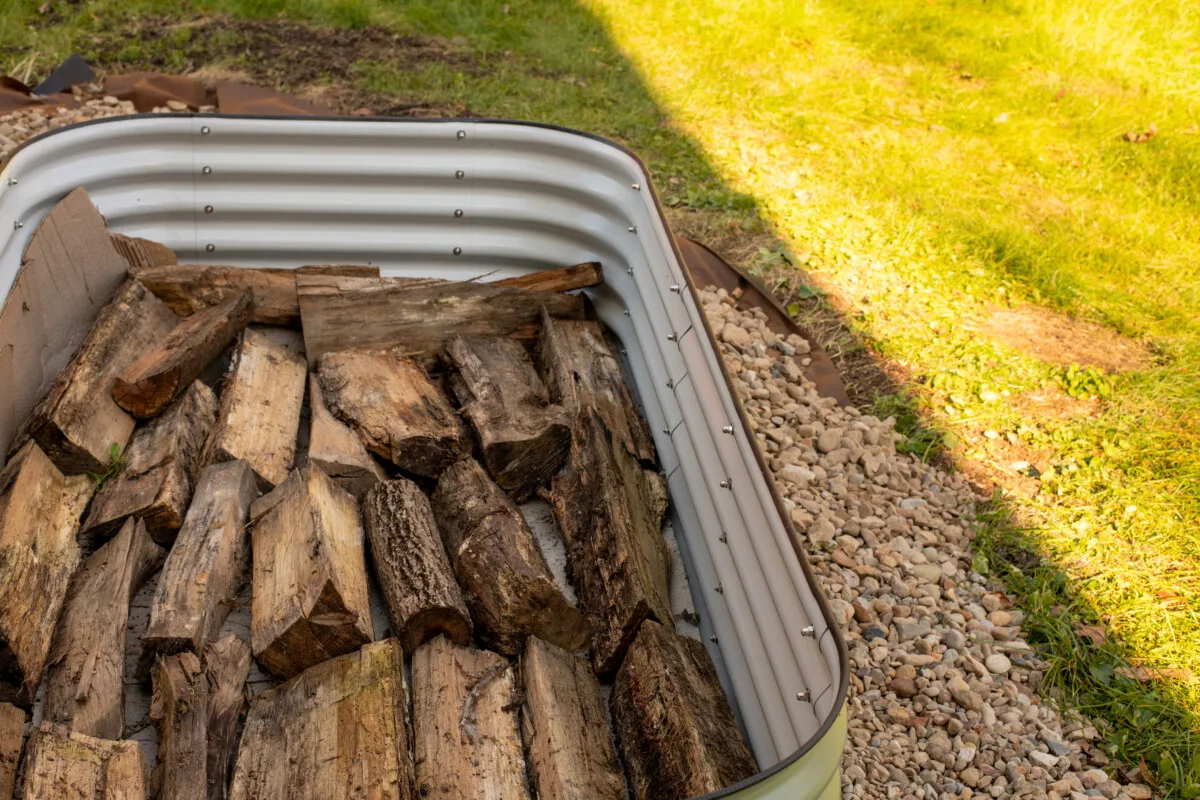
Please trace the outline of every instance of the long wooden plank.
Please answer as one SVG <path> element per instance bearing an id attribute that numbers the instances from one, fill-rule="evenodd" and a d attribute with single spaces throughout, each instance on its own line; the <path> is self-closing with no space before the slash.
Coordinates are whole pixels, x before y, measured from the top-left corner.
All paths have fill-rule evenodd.
<path id="1" fill-rule="evenodd" d="M 493 282 L 492 285 L 520 288 L 529 291 L 558 292 L 567 292 L 596 286 L 604 282 L 600 262 L 585 262 L 563 268 L 538 271 Z"/>
<path id="2" fill-rule="evenodd" d="M 257 800 L 261 798 L 285 798 L 289 800 L 352 800 L 359 797 L 374 800 L 409 800 L 414 797 L 412 786 L 412 765 L 408 744 L 408 715 L 401 646 L 395 639 L 366 645 L 359 651 L 326 661 L 252 700 L 239 749 L 230 794 L 231 800 Z"/>

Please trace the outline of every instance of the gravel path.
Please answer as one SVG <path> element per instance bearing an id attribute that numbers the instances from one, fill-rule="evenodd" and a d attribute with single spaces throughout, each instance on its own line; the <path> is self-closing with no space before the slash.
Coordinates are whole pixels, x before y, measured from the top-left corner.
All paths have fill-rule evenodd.
<path id="1" fill-rule="evenodd" d="M 806 537 L 810 560 L 845 635 L 850 655 L 849 735 L 843 763 L 844 798 L 1036 798 L 1043 800 L 1152 797 L 1149 786 L 1119 784 L 1103 769 L 1109 761 L 1098 746 L 1098 731 L 1086 722 L 1063 714 L 1037 693 L 1042 665 L 1021 636 L 1022 615 L 1004 594 L 970 569 L 975 497 L 965 480 L 896 451 L 891 419 L 882 421 L 819 396 L 790 355 L 807 365 L 808 344 L 795 335 L 784 340 L 768 330 L 761 310 L 739 310 L 724 290 L 700 293 L 708 316 L 794 524 Z"/>

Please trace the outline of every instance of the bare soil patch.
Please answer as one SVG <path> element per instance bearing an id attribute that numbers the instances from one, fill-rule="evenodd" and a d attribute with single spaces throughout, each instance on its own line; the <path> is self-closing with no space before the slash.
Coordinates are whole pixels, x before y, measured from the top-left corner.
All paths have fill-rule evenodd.
<path id="1" fill-rule="evenodd" d="M 1122 336 L 1106 326 L 1077 319 L 1035 306 L 993 309 L 989 316 L 975 325 L 979 332 L 1034 357 L 1052 364 L 1094 366 L 1109 372 L 1117 372 L 1140 369 L 1150 365 L 1150 355 L 1145 346 Z"/>

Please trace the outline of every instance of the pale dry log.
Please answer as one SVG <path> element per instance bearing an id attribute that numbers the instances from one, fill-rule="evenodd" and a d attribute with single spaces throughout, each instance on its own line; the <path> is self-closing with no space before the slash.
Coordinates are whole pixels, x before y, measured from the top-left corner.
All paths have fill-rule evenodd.
<path id="1" fill-rule="evenodd" d="M 456 646 L 441 636 L 417 648 L 412 658 L 413 707 L 416 795 L 434 800 L 529 800 L 532 796 L 528 788 L 517 714 L 513 669 L 507 660 L 495 653 Z"/>
<path id="2" fill-rule="evenodd" d="M 215 639 L 229 611 L 229 604 L 245 579 L 249 558 L 249 537 L 246 528 L 250 506 L 258 495 L 252 470 L 244 460 L 209 466 L 200 473 L 194 497 L 183 526 L 166 560 L 153 597 L 147 631 L 142 641 L 143 655 L 139 671 L 148 671 L 158 653 L 166 655 L 187 651 L 200 653 L 205 645 Z"/>
<path id="3" fill-rule="evenodd" d="M 296 278 L 307 354 L 311 364 L 327 353 L 351 349 L 383 349 L 402 347 L 407 354 L 426 362 L 442 351 L 447 340 L 454 335 L 515 336 L 531 343 L 536 339 L 539 315 L 543 307 L 553 316 L 580 319 L 585 305 L 581 296 L 546 292 L 536 292 L 490 284 L 409 278 L 355 278 L 319 275 L 306 275 Z"/>
<path id="4" fill-rule="evenodd" d="M 226 800 L 238 745 L 238 724 L 246 702 L 246 684 L 252 661 L 250 645 L 231 631 L 205 649 L 204 662 L 208 685 L 207 756 L 207 800 Z"/>
<path id="5" fill-rule="evenodd" d="M 448 382 L 474 432 L 486 467 L 499 486 L 521 503 L 557 472 L 564 462 L 570 447 L 570 417 L 564 407 L 550 403 L 546 390 L 523 346 L 513 339 L 494 337 L 458 337 L 451 339 L 447 346 L 447 354 L 453 367 Z"/>
<path id="6" fill-rule="evenodd" d="M 238 335 L 248 323 L 253 303 L 252 293 L 248 290 L 240 295 L 185 318 L 156 346 L 141 355 L 115 378 L 113 396 L 117 404 L 139 419 L 157 416 L 182 392 L 203 373 L 205 369 Z"/>
<path id="7" fill-rule="evenodd" d="M 127 740 L 114 741 L 92 737 L 45 722 L 30 737 L 27 749 L 23 800 L 148 800 L 145 761 L 137 741 Z"/>
<path id="8" fill-rule="evenodd" d="M 348 426 L 332 415 L 325 403 L 317 377 L 312 374 L 309 378 L 310 432 L 308 450 L 309 461 L 317 465 L 343 488 L 361 501 L 368 491 L 379 482 L 387 480 L 387 475 L 367 450 L 359 436 Z"/>
<path id="9" fill-rule="evenodd" d="M 456 644 L 465 646 L 471 642 L 472 623 L 445 551 L 428 498 L 414 483 L 404 478 L 380 483 L 367 495 L 362 510 L 374 568 L 393 628 L 406 652 L 413 652 L 419 645 L 443 634 Z"/>
<path id="10" fill-rule="evenodd" d="M 757 764 L 742 738 L 735 719 L 709 655 L 700 642 L 672 632 L 649 619 L 643 624 L 618 673 L 610 700 L 618 742 L 629 778 L 631 794 L 635 800 L 679 800 L 714 792 L 756 774 Z"/>
<path id="11" fill-rule="evenodd" d="M 296 277 L 302 274 L 325 274 L 364 277 L 379 277 L 379 267 L 357 266 L 310 266 L 297 269 L 250 268 L 210 265 L 171 265 L 136 266 L 130 271 L 179 315 L 187 316 L 236 297 L 248 289 L 254 293 L 254 306 L 251 317 L 251 323 L 299 328 L 300 312 L 297 300 Z"/>
<path id="12" fill-rule="evenodd" d="M 120 739 L 124 732 L 124 677 L 126 635 L 130 604 L 135 594 L 163 561 L 164 551 L 152 541 L 143 522 L 132 518 L 127 520 L 119 533 L 88 558 L 73 577 L 51 650 L 45 685 L 44 718 L 78 732 L 106 739 Z"/>
<path id="13" fill-rule="evenodd" d="M 285 798 L 289 800 L 411 800 L 413 763 L 409 754 L 407 708 L 402 649 L 395 638 L 363 646 L 359 651 L 326 661 L 252 700 L 239 749 L 230 795 L 231 800 L 258 800 L 262 798 Z"/>
<path id="14" fill-rule="evenodd" d="M 567 546 L 568 562 L 581 606 L 592 628 L 591 653 L 596 674 L 607 677 L 616 670 L 643 620 L 655 619 L 673 629 L 674 625 L 669 603 L 669 551 L 660 531 L 668 502 L 663 477 L 642 467 L 592 410 L 584 408 L 572 432 L 572 448 L 567 464 L 552 483 L 551 505 Z"/>
<path id="15" fill-rule="evenodd" d="M 0 703 L 0 798 L 8 800 L 14 796 L 18 768 L 24 741 L 25 711 L 8 703 Z"/>
<path id="16" fill-rule="evenodd" d="M 588 661 L 532 636 L 527 641 L 521 665 L 525 697 L 525 740 L 531 776 L 539 800 L 624 800 L 626 795 L 621 766 L 616 755 L 598 682 Z"/>
<path id="17" fill-rule="evenodd" d="M 116 377 L 139 356 L 166 337 L 178 321 L 176 315 L 141 284 L 135 280 L 126 283 L 100 313 L 95 324 L 69 364 L 57 376 L 18 431 L 14 447 L 20 447 L 32 437 L 60 469 L 69 474 L 88 472 L 103 473 L 109 466 L 113 447 L 124 449 L 134 429 L 136 420 L 114 402 L 112 394 Z"/>
<path id="18" fill-rule="evenodd" d="M 207 800 L 207 731 L 209 692 L 208 680 L 198 656 L 190 651 L 176 654 L 158 657 L 154 670 L 150 717 L 158 732 L 157 761 L 154 784 L 159 787 L 159 796 L 173 800 Z"/>
<path id="19" fill-rule="evenodd" d="M 515 656 L 523 650 L 525 638 L 532 634 L 574 652 L 585 646 L 590 630 L 581 612 L 568 601 L 554 579 L 538 544 L 519 508 L 487 475 L 475 460 L 468 458 L 455 463 L 442 474 L 432 498 L 433 510 L 449 557 L 481 639 L 494 651 Z"/>
<path id="20" fill-rule="evenodd" d="M 217 400 L 210 388 L 195 381 L 184 394 L 160 416 L 137 429 L 124 455 L 124 466 L 119 474 L 102 485 L 91 505 L 82 530 L 83 540 L 94 545 L 115 533 L 129 517 L 137 517 L 145 521 L 148 532 L 159 544 L 170 544 L 183 522 L 191 497 L 205 442 L 216 420 Z"/>
<path id="21" fill-rule="evenodd" d="M 631 453 L 648 466 L 655 461 L 655 450 L 648 426 L 638 410 L 624 379 L 619 363 L 606 343 L 602 327 L 594 321 L 562 320 L 544 313 L 537 351 L 537 360 L 552 402 L 563 405 L 575 420 L 581 409 L 592 408 Z"/>
<path id="22" fill-rule="evenodd" d="M 420 364 L 400 354 L 398 350 L 388 351 L 351 350 L 327 354 L 320 359 L 318 375 L 321 390 L 328 408 L 355 430 L 368 450 L 388 459 L 402 469 L 417 475 L 436 478 L 447 466 L 470 452 L 470 435 L 444 394 L 432 383 Z"/>
<path id="23" fill-rule="evenodd" d="M 253 563 L 252 582 L 252 651 L 260 665 L 273 674 L 286 679 L 331 657 L 354 651 L 374 638 L 369 604 L 362 525 L 357 501 L 312 463 L 295 471 L 273 491 L 256 502 L 251 510 Z"/>
<path id="24" fill-rule="evenodd" d="M 0 472 L 0 700 L 29 704 L 42 677 L 52 642 L 54 630 L 67 595 L 70 577 L 78 564 L 80 552 L 76 537 L 80 517 L 93 490 L 92 482 L 85 476 L 65 477 L 34 442 L 29 442 Z"/>
<path id="25" fill-rule="evenodd" d="M 519 288 L 529 291 L 556 292 L 567 292 L 596 286 L 604 282 L 600 262 L 585 262 L 579 264 L 562 268 L 539 271 L 496 281 L 490 285 Z"/>
<path id="26" fill-rule="evenodd" d="M 205 464 L 243 459 L 252 467 L 260 489 L 266 491 L 284 480 L 292 468 L 306 382 L 307 370 L 303 357 L 287 346 L 255 328 L 246 328 L 235 350 L 223 387 L 217 421 L 207 441 L 204 457 Z"/>

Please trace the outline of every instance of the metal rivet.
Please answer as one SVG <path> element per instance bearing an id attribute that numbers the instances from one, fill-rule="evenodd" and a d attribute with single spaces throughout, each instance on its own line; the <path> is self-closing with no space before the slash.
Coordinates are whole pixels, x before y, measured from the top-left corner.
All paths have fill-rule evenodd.
<path id="1" fill-rule="evenodd" d="M 627 355 L 628 352 L 626 348 L 622 347 L 619 352 L 622 356 Z"/>
<path id="2" fill-rule="evenodd" d="M 15 231 L 16 230 L 23 228 L 23 223 L 19 221 L 14 221 L 13 226 Z"/>
<path id="3" fill-rule="evenodd" d="M 730 425 L 726 425 L 722 427 L 722 432 L 725 434 L 734 434 L 734 426 Z"/>
<path id="4" fill-rule="evenodd" d="M 714 644 L 717 644 L 719 640 L 717 636 L 716 635 L 712 635 L 709 637 L 709 641 Z"/>
<path id="5" fill-rule="evenodd" d="M 635 190 L 640 190 L 640 188 L 641 188 L 639 183 L 633 183 L 631 187 Z"/>
<path id="6" fill-rule="evenodd" d="M 676 342 L 678 338 L 676 334 L 674 332 L 672 333 L 667 335 L 667 341 L 674 342 Z"/>
<path id="7" fill-rule="evenodd" d="M 9 178 L 7 181 L 8 185 L 13 186 L 17 185 L 18 183 L 18 179 L 14 178 Z"/>
<path id="8" fill-rule="evenodd" d="M 208 126 L 203 126 L 200 131 L 202 135 L 209 135 L 211 131 L 210 127 Z"/>
<path id="9" fill-rule="evenodd" d="M 214 213 L 214 207 L 211 205 L 206 205 L 204 209 L 205 214 L 210 214 Z"/>
<path id="10" fill-rule="evenodd" d="M 675 382 L 671 379 L 669 379 L 666 383 L 666 387 L 669 389 L 674 389 L 675 385 Z"/>
<path id="11" fill-rule="evenodd" d="M 718 593 L 723 594 L 723 585 L 720 583 L 718 583 L 715 588 L 715 591 Z"/>
<path id="12" fill-rule="evenodd" d="M 632 233 L 636 233 L 637 231 L 637 227 L 635 226 L 631 226 L 628 228 L 628 232 Z"/>
<path id="13" fill-rule="evenodd" d="M 456 209 L 454 213 L 455 218 L 460 218 L 463 216 L 464 212 L 462 209 Z"/>
<path id="14" fill-rule="evenodd" d="M 634 274 L 634 269 L 631 267 L 626 269 L 627 274 L 632 275 Z"/>
<path id="15" fill-rule="evenodd" d="M 456 255 L 461 255 L 462 251 L 462 247 L 454 247 L 453 250 L 453 254 Z"/>
<path id="16" fill-rule="evenodd" d="M 202 167 L 202 174 L 203 174 L 207 175 L 212 173 L 212 168 L 209 166 L 206 166 Z"/>
<path id="17" fill-rule="evenodd" d="M 728 541 L 728 537 L 727 533 L 723 532 L 719 537 L 719 541 L 722 543 L 727 543 Z"/>
<path id="18" fill-rule="evenodd" d="M 210 243 L 206 245 L 206 251 L 209 252 L 214 252 L 216 249 L 215 245 L 211 243 Z"/>
<path id="19" fill-rule="evenodd" d="M 807 688 L 797 693 L 796 698 L 799 701 L 810 701 L 810 692 Z"/>
<path id="20" fill-rule="evenodd" d="M 670 435 L 672 431 L 670 428 L 664 428 L 663 427 L 662 432 L 667 435 Z"/>
<path id="21" fill-rule="evenodd" d="M 455 173 L 455 178 L 458 179 L 463 179 L 465 176 L 465 172 L 461 170 L 457 170 Z"/>
<path id="22" fill-rule="evenodd" d="M 624 315 L 628 317 L 629 315 L 630 317 L 630 311 L 629 309 L 625 309 L 623 312 Z"/>
<path id="23" fill-rule="evenodd" d="M 466 138 L 467 133 L 461 130 L 457 132 L 457 137 L 458 139 L 462 139 Z"/>
<path id="24" fill-rule="evenodd" d="M 815 638 L 815 630 L 814 626 L 810 625 L 801 629 L 801 636 L 809 638 Z"/>
<path id="25" fill-rule="evenodd" d="M 681 285 L 670 285 L 670 291 L 677 294 L 681 293 L 682 289 Z"/>
<path id="26" fill-rule="evenodd" d="M 728 478 L 720 481 L 719 485 L 721 488 L 730 489 L 732 488 L 732 480 Z"/>

